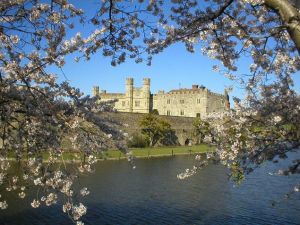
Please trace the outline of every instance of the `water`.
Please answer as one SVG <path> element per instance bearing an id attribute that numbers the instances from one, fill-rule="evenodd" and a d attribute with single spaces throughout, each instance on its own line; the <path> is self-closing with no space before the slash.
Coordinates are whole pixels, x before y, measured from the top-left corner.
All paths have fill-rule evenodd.
<path id="1" fill-rule="evenodd" d="M 164 158 L 136 161 L 137 169 L 132 170 L 130 165 L 125 161 L 106 161 L 97 164 L 97 172 L 93 175 L 80 178 L 80 184 L 88 187 L 91 193 L 84 202 L 88 207 L 88 212 L 83 221 L 87 224 L 167 224 L 177 225 L 188 224 L 270 224 L 300 224 L 300 194 L 296 193 L 288 200 L 284 200 L 284 194 L 290 191 L 292 187 L 300 181 L 300 175 L 288 177 L 269 176 L 267 172 L 274 172 L 274 164 L 266 164 L 249 176 L 241 186 L 235 188 L 233 183 L 229 182 L 226 175 L 227 169 L 219 165 L 210 165 L 191 178 L 183 181 L 176 178 L 176 174 L 193 165 L 193 156 L 179 156 L 172 158 Z M 54 224 L 63 225 L 72 223 L 66 215 L 62 213 L 60 203 L 54 206 L 35 209 L 28 207 L 30 200 L 17 201 L 12 196 L 9 200 L 9 209 L 0 212 L 0 225 L 21 225 Z M 282 201 L 273 208 L 271 202 L 275 201 Z M 284 164 L 276 166 L 284 166 Z"/>

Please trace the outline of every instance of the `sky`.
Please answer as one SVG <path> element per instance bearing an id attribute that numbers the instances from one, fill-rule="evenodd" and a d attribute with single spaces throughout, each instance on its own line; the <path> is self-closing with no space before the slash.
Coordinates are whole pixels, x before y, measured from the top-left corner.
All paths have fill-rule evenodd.
<path id="1" fill-rule="evenodd" d="M 67 58 L 65 66 L 60 70 L 53 70 L 59 75 L 59 81 L 67 80 L 72 86 L 77 87 L 86 95 L 92 95 L 92 86 L 99 86 L 101 90 L 106 90 L 110 92 L 124 93 L 126 78 L 130 77 L 134 78 L 134 85 L 138 87 L 142 86 L 142 82 L 143 78 L 151 78 L 151 92 L 155 93 L 161 90 L 169 91 L 173 89 L 184 88 L 190 88 L 194 84 L 203 85 L 212 91 L 220 94 L 224 93 L 224 89 L 230 86 L 235 87 L 230 94 L 230 100 L 233 104 L 232 97 L 234 96 L 243 99 L 244 95 L 244 90 L 235 82 L 231 81 L 220 73 L 212 71 L 212 66 L 219 63 L 219 62 L 202 55 L 199 48 L 195 53 L 191 53 L 187 52 L 183 44 L 177 44 L 168 48 L 163 52 L 154 56 L 151 66 L 147 66 L 146 63 L 135 63 L 134 60 L 129 59 L 124 63 L 115 67 L 111 66 L 109 58 L 103 56 L 99 53 L 93 55 L 89 61 L 83 60 L 79 61 L 78 63 L 74 61 L 72 56 Z M 248 71 L 248 59 L 246 58 L 238 63 L 239 70 Z M 295 88 L 300 94 L 300 73 L 294 75 Z"/>
<path id="2" fill-rule="evenodd" d="M 159 90 L 169 91 L 173 89 L 184 88 L 191 88 L 192 84 L 196 84 L 203 85 L 214 92 L 222 94 L 227 87 L 234 86 L 233 90 L 230 94 L 230 99 L 232 104 L 232 96 L 238 97 L 243 99 L 244 93 L 243 89 L 238 87 L 237 83 L 229 80 L 219 73 L 212 71 L 212 66 L 220 62 L 210 59 L 206 56 L 203 56 L 200 50 L 200 46 L 196 47 L 195 53 L 187 52 L 183 44 L 177 43 L 166 49 L 161 53 L 153 57 L 152 65 L 148 66 L 144 63 L 135 64 L 134 60 L 128 59 L 122 64 L 115 67 L 111 66 L 109 57 L 104 57 L 100 52 L 93 55 L 89 61 L 83 59 L 78 62 L 74 62 L 74 54 L 66 58 L 66 64 L 61 70 L 56 68 L 50 68 L 51 72 L 55 72 L 58 76 L 59 81 L 67 80 L 72 86 L 80 88 L 83 93 L 87 95 L 91 95 L 93 86 L 99 86 L 101 90 L 107 90 L 107 92 L 115 92 L 124 93 L 126 78 L 130 77 L 134 78 L 134 85 L 138 87 L 142 85 L 143 78 L 151 78 L 151 92 L 155 93 Z M 92 16 L 97 1 L 82 1 L 74 0 L 74 3 L 79 3 L 80 7 L 84 9 L 88 16 Z M 243 58 L 237 64 L 240 72 L 248 72 L 249 64 L 249 59 Z M 296 90 L 300 93 L 300 73 L 296 73 L 295 78 Z M 87 26 L 83 32 L 87 32 L 91 28 Z"/>
<path id="3" fill-rule="evenodd" d="M 103 57 L 100 53 L 95 55 L 88 61 L 83 60 L 78 63 L 74 62 L 70 57 L 63 69 L 63 74 L 61 71 L 57 71 L 61 80 L 67 79 L 74 86 L 79 87 L 85 94 L 91 94 L 92 86 L 96 85 L 109 92 L 125 92 L 125 81 L 127 77 L 133 77 L 135 86 L 141 86 L 143 78 L 151 78 L 151 90 L 154 94 L 159 90 L 163 90 L 167 91 L 179 88 L 190 88 L 192 84 L 196 84 L 203 85 L 214 92 L 223 93 L 225 88 L 233 83 L 218 73 L 212 71 L 212 66 L 217 63 L 202 55 L 200 52 L 192 53 L 187 52 L 182 44 L 176 44 L 158 55 L 154 56 L 151 66 L 147 66 L 146 63 L 137 63 L 129 59 L 124 63 L 115 67 L 110 65 L 110 58 Z"/>

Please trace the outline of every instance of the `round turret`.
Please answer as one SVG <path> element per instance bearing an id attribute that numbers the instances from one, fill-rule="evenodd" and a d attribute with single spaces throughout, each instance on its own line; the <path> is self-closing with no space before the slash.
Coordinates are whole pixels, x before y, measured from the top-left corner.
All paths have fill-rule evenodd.
<path id="1" fill-rule="evenodd" d="M 134 111 L 133 110 L 133 88 L 134 90 L 133 85 L 134 81 L 133 78 L 126 78 L 126 98 L 128 102 L 129 107 L 128 110 L 130 112 Z"/>
<path id="2" fill-rule="evenodd" d="M 149 113 L 151 109 L 150 108 L 150 78 L 143 78 L 143 86 L 142 91 L 143 89 L 143 95 L 145 103 L 146 112 Z"/>

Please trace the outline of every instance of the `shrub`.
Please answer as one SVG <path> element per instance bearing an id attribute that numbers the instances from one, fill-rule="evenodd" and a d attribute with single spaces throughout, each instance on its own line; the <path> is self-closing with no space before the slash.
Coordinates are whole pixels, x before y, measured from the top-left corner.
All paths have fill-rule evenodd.
<path id="1" fill-rule="evenodd" d="M 128 147 L 141 148 L 143 148 L 149 146 L 149 140 L 145 135 L 138 133 L 134 133 L 131 137 L 127 142 Z"/>

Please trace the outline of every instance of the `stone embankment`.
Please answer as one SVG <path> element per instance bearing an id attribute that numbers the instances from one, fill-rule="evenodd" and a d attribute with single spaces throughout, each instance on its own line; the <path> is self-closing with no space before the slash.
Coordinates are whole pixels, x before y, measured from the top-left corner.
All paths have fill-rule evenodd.
<path id="1" fill-rule="evenodd" d="M 171 124 L 172 131 L 173 130 L 174 130 L 177 137 L 180 145 L 185 145 L 191 140 L 193 140 L 193 125 L 192 125 L 195 118 L 186 117 L 172 116 L 168 116 L 158 115 L 159 118 L 165 120 Z M 101 116 L 105 117 L 120 124 L 121 124 L 122 129 L 130 134 L 141 131 L 140 125 L 140 122 L 145 115 L 146 114 L 138 113 L 113 112 L 104 112 L 106 113 L 101 113 Z"/>

